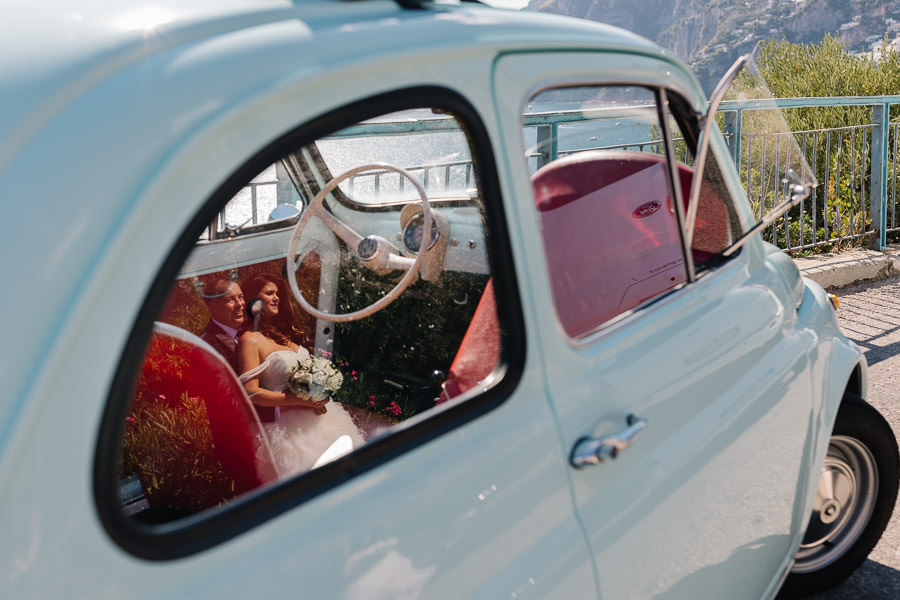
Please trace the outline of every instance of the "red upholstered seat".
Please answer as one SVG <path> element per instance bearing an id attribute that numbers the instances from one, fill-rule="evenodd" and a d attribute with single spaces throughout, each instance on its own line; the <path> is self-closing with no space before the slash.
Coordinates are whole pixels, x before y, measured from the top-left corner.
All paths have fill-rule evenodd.
<path id="1" fill-rule="evenodd" d="M 681 242 L 668 185 L 666 158 L 648 153 L 621 151 L 590 151 L 557 160 L 536 172 L 532 179 L 555 302 L 560 321 L 567 333 L 575 338 L 596 329 L 599 325 L 685 281 Z M 440 402 L 464 393 L 485 379 L 497 365 L 500 353 L 500 336 L 492 283 L 490 279 L 444 383 Z M 706 181 L 701 190 L 693 247 L 694 260 L 699 263 L 727 247 L 729 236 L 727 214 L 721 199 Z M 687 204 L 694 170 L 679 163 L 678 172 L 683 201 Z"/>
<path id="2" fill-rule="evenodd" d="M 158 473 L 154 473 L 153 481 L 141 480 L 152 506 L 155 496 L 169 508 L 205 508 L 204 504 L 239 495 L 276 479 L 277 475 L 267 439 L 258 417 L 240 382 L 224 358 L 198 336 L 174 326 L 157 322 L 142 368 L 132 414 L 144 411 L 145 429 L 136 448 L 132 448 L 139 476 L 151 467 L 158 471 L 161 460 L 169 464 L 171 471 L 163 473 L 164 484 L 158 483 Z M 224 482 L 211 481 L 213 470 L 209 463 L 219 462 L 225 479 L 224 488 L 217 485 Z M 204 405 L 206 420 L 185 415 L 198 400 Z M 181 426 L 189 431 L 171 432 L 171 415 L 175 416 L 175 426 Z M 151 427 L 154 418 L 163 422 L 164 427 Z M 159 416 L 166 406 L 170 416 Z M 179 443 L 173 451 L 173 439 Z M 164 489 L 173 485 L 179 489 Z"/>
<path id="3" fill-rule="evenodd" d="M 578 337 L 595 330 L 598 326 L 685 281 L 680 235 L 669 190 L 665 157 L 645 153 L 622 151 L 593 151 L 580 153 L 556 161 L 537 171 L 532 180 L 541 221 L 544 246 L 558 318 L 569 336 Z"/>
<path id="4" fill-rule="evenodd" d="M 481 298 L 451 367 L 439 399 L 439 403 L 461 394 L 476 386 L 486 378 L 497 365 L 500 355 L 500 333 L 492 282 L 491 278 L 486 285 Z"/>

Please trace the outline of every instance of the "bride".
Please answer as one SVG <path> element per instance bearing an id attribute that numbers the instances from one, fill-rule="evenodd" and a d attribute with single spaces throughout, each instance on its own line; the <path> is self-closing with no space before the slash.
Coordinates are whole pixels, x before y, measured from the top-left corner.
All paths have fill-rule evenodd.
<path id="1" fill-rule="evenodd" d="M 338 456 L 362 445 L 365 439 L 343 406 L 326 398 L 320 400 L 295 395 L 287 389 L 290 368 L 299 361 L 309 357 L 309 353 L 301 344 L 304 340 L 303 334 L 295 327 L 284 281 L 266 272 L 252 277 L 241 285 L 247 299 L 259 298 L 262 302 L 258 331 L 245 331 L 238 340 L 238 358 L 242 372 L 240 378 L 257 410 L 267 434 L 278 469 L 282 476 L 305 471 L 313 467 L 333 444 L 346 435 L 335 447 L 343 447 Z"/>

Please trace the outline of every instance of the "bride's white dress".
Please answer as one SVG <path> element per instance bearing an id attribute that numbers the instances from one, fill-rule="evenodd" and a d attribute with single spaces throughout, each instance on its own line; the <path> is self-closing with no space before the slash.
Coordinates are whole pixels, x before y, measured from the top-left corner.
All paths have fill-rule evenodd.
<path id="1" fill-rule="evenodd" d="M 319 460 L 330 449 L 329 456 L 333 458 L 350 450 L 348 439 L 341 436 L 348 436 L 353 449 L 365 443 L 363 436 L 344 407 L 339 403 L 332 401 L 326 404 L 327 412 L 317 416 L 311 409 L 283 407 L 276 411 L 276 421 L 263 423 L 278 471 L 283 476 L 310 469 L 318 462 L 326 461 L 329 457 Z M 309 356 L 308 350 L 300 347 L 296 353 L 290 350 L 278 350 L 270 353 L 259 366 L 244 373 L 240 377 L 242 384 L 258 376 L 260 386 L 268 390 L 281 391 L 286 390 L 290 368 L 297 362 Z"/>

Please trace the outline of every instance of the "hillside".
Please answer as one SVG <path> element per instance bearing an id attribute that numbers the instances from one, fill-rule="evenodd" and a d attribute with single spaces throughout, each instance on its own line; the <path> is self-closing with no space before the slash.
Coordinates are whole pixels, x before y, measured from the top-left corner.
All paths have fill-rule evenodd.
<path id="1" fill-rule="evenodd" d="M 531 0 L 526 9 L 549 12 L 599 21 L 624 28 L 644 36 L 673 51 L 692 65 L 708 93 L 737 56 L 752 49 L 757 41 L 771 38 L 785 39 L 791 42 L 820 42 L 826 33 L 833 34 L 853 52 L 869 51 L 887 36 L 896 44 L 900 38 L 900 0 Z"/>

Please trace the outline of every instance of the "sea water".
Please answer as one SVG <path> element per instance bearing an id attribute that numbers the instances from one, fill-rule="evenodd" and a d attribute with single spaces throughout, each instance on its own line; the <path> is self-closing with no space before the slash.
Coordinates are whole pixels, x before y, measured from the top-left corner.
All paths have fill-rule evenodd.
<path id="1" fill-rule="evenodd" d="M 409 170 L 426 189 L 429 196 L 463 195 L 475 185 L 468 139 L 462 131 L 419 132 L 402 135 L 370 135 L 353 138 L 327 138 L 319 140 L 316 145 L 333 177 L 359 165 L 386 163 Z M 287 178 L 282 182 L 280 198 L 278 171 L 274 163 L 261 172 L 234 196 L 220 216 L 219 228 L 265 222 L 279 203 L 288 203 L 300 207 L 304 203 Z M 560 156 L 587 149 L 603 147 L 624 147 L 647 142 L 651 138 L 645 120 L 618 118 L 560 124 L 557 130 L 557 145 Z M 358 201 L 382 202 L 392 200 L 415 201 L 418 197 L 414 187 L 397 175 L 381 176 L 362 174 L 342 184 L 341 189 Z M 547 149 L 538 147 L 537 127 L 522 127 L 523 157 L 532 173 L 541 165 L 540 155 Z M 430 110 L 416 110 L 393 114 L 367 123 L 414 121 L 436 117 Z M 529 114 L 563 113 L 574 106 L 558 103 L 530 104 L 525 111 Z"/>

